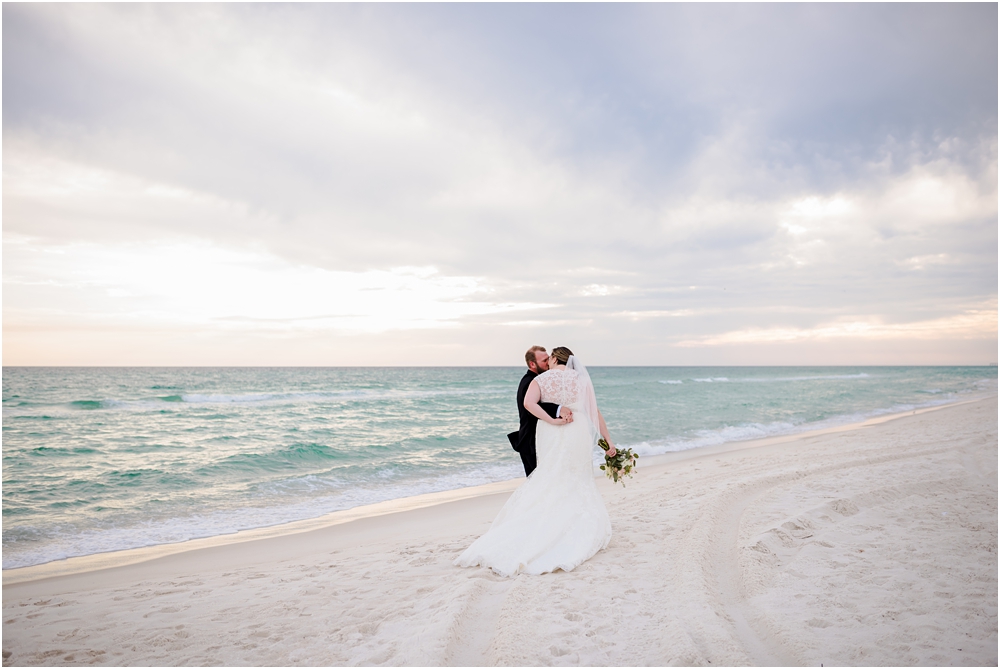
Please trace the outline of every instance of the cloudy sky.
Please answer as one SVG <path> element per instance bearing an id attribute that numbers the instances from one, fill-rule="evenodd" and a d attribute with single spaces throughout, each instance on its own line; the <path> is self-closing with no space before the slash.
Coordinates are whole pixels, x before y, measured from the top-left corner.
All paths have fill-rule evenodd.
<path id="1" fill-rule="evenodd" d="M 104 365 L 514 365 L 529 345 L 568 345 L 591 364 L 983 364 L 997 361 L 997 4 L 780 5 L 462 5 L 80 5 L 5 3 L 3 11 L 3 364 Z"/>

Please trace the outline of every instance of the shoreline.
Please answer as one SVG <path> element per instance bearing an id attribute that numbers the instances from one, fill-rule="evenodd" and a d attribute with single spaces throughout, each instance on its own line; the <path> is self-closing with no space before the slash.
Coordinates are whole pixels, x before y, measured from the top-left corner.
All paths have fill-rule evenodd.
<path id="1" fill-rule="evenodd" d="M 571 572 L 503 578 L 486 569 L 454 567 L 453 559 L 488 528 L 510 493 L 500 484 L 456 492 L 461 498 L 410 498 L 410 507 L 290 534 L 280 532 L 252 541 L 233 541 L 108 568 L 4 584 L 4 665 L 247 666 L 537 666 L 811 666 L 989 666 L 997 662 L 997 396 L 876 418 L 855 425 L 650 458 L 626 488 L 597 480 L 615 532 L 608 546 Z"/>
<path id="2" fill-rule="evenodd" d="M 512 492 L 524 481 L 523 477 L 497 482 L 388 500 L 327 513 L 317 517 L 184 541 L 64 558 L 30 566 L 2 569 L 2 586 L 6 586 L 132 565 L 183 553 L 311 532 L 356 521 L 446 504 L 452 502 Z M 868 418 L 862 421 L 786 434 L 700 447 L 642 457 L 639 470 L 682 461 L 783 444 L 796 440 L 861 429 L 906 417 L 982 401 L 984 396 Z M 595 473 L 596 478 L 604 477 Z"/>

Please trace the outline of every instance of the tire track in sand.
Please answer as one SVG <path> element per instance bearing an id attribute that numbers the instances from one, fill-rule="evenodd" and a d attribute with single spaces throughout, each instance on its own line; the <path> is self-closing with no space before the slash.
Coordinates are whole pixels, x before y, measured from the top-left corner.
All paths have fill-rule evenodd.
<path id="1" fill-rule="evenodd" d="M 742 585 L 744 578 L 739 560 L 740 549 L 739 540 L 742 517 L 755 500 L 777 487 L 811 476 L 886 462 L 925 457 L 945 452 L 949 449 L 928 449 L 917 452 L 897 452 L 874 456 L 858 452 L 858 457 L 828 464 L 805 465 L 800 462 L 780 473 L 761 465 L 749 465 L 748 477 L 735 486 L 727 486 L 709 497 L 682 542 L 679 561 L 683 574 L 677 581 L 682 584 L 678 593 L 684 604 L 683 619 L 686 630 L 707 663 L 718 665 L 794 666 L 802 664 L 799 659 L 782 651 L 788 647 L 757 623 L 747 606 Z"/>
<path id="2" fill-rule="evenodd" d="M 485 666 L 492 664 L 489 660 L 489 650 L 497 630 L 497 622 L 508 593 L 515 581 L 490 574 L 487 570 L 483 575 L 475 575 L 469 579 L 470 585 L 468 592 L 462 596 L 463 604 L 454 617 L 444 655 L 444 665 L 449 666 Z"/>

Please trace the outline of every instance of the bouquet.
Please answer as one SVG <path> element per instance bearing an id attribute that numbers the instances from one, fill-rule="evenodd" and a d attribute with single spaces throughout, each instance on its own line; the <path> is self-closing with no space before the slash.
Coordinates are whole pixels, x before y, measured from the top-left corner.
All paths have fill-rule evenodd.
<path id="1" fill-rule="evenodd" d="M 636 465 L 636 460 L 640 457 L 630 449 L 617 448 L 615 456 L 611 457 L 606 454 L 610 447 L 609 443 L 603 438 L 598 439 L 598 445 L 605 451 L 605 464 L 601 465 L 600 469 L 605 471 L 607 477 L 613 480 L 614 483 L 621 481 L 624 487 L 624 478 L 632 476 L 632 470 Z"/>

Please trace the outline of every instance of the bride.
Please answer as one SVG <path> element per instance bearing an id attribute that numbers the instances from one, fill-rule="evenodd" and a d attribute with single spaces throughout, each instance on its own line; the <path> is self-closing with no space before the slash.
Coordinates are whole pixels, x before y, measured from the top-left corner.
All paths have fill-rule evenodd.
<path id="1" fill-rule="evenodd" d="M 540 419 L 536 429 L 537 468 L 512 495 L 497 516 L 488 532 L 475 541 L 454 563 L 459 566 L 485 566 L 504 576 L 512 576 L 518 573 L 541 574 L 561 569 L 569 572 L 608 545 L 612 532 L 608 514 L 595 482 L 592 455 L 599 434 L 612 446 L 607 453 L 613 456 L 616 451 L 596 402 L 593 385 L 585 368 L 567 347 L 556 347 L 549 356 L 549 370 L 532 380 L 524 400 L 525 408 Z M 538 406 L 539 401 L 557 403 L 570 408 L 575 416 L 573 422 L 566 424 L 552 418 Z"/>

